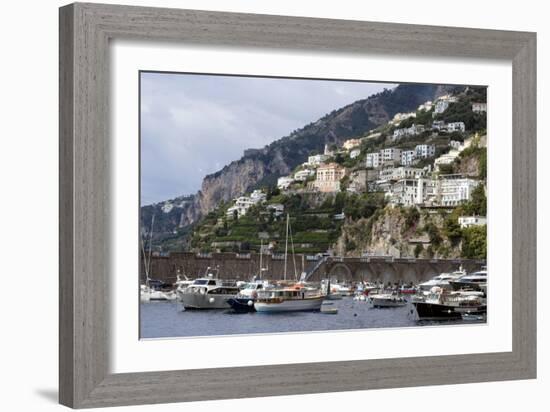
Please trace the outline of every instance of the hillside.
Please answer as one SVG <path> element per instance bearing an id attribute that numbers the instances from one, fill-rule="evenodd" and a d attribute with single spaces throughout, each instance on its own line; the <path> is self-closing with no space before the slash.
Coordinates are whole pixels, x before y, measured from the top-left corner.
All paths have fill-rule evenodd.
<path id="1" fill-rule="evenodd" d="M 226 202 L 254 188 L 272 185 L 278 177 L 287 174 L 298 165 L 306 160 L 308 155 L 321 152 L 325 144 L 340 145 L 348 138 L 364 135 L 368 132 L 388 122 L 396 113 L 414 110 L 420 104 L 428 100 L 432 100 L 454 88 L 434 85 L 404 84 L 391 90 L 387 90 L 333 111 L 320 119 L 299 129 L 261 149 L 247 150 L 242 158 L 232 162 L 219 171 L 204 178 L 200 191 L 181 202 L 181 198 L 166 201 L 174 206 L 168 213 L 164 209 L 166 202 L 142 207 L 141 221 L 143 226 L 148 227 L 153 213 L 159 218 L 159 225 L 155 227 L 155 244 L 162 244 L 168 238 L 174 248 L 185 247 L 189 227 L 211 211 L 221 202 Z"/>
<path id="2" fill-rule="evenodd" d="M 313 254 L 329 250 L 340 236 L 341 228 L 344 223 L 342 212 L 353 213 L 351 208 L 356 208 L 356 216 L 368 217 L 385 204 L 383 196 L 376 194 L 354 195 L 343 192 L 336 194 L 310 193 L 281 194 L 276 188 L 268 194 L 266 202 L 250 208 L 245 216 L 235 218 L 227 215 L 227 207 L 222 206 L 209 213 L 194 229 L 190 244 L 193 250 L 203 252 L 219 251 L 224 252 L 239 252 L 260 251 L 261 241 L 271 253 L 284 253 L 286 237 L 286 213 L 290 216 L 291 237 L 289 239 L 289 248 L 293 245 L 295 252 Z M 272 205 L 284 205 L 285 213 L 276 214 L 271 209 Z"/>

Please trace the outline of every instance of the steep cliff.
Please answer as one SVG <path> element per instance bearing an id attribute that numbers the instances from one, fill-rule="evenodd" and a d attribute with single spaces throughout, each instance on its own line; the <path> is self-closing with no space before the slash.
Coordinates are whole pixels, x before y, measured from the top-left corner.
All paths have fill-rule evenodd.
<path id="1" fill-rule="evenodd" d="M 421 212 L 414 208 L 387 207 L 380 209 L 370 218 L 353 221 L 348 219 L 342 228 L 342 232 L 335 246 L 335 250 L 338 255 L 358 257 L 363 253 L 369 253 L 379 255 L 391 255 L 395 257 L 448 258 L 461 257 L 461 238 L 449 238 L 449 230 L 445 230 L 447 218 L 446 214 Z"/>
<path id="2" fill-rule="evenodd" d="M 220 201 L 228 201 L 254 188 L 275 183 L 277 178 L 288 173 L 301 163 L 307 160 L 308 154 L 321 153 L 326 143 L 340 145 L 348 138 L 360 136 L 390 120 L 396 113 L 414 110 L 420 104 L 428 100 L 432 100 L 442 94 L 449 92 L 449 87 L 432 85 L 412 85 L 400 85 L 393 90 L 387 90 L 333 111 L 320 119 L 260 149 L 246 151 L 242 158 L 232 162 L 219 171 L 204 178 L 200 191 L 196 194 L 185 198 L 185 202 L 177 202 L 180 198 L 142 208 L 142 224 L 147 225 L 151 214 L 169 214 L 163 220 L 163 224 L 156 227 L 155 232 L 160 236 L 175 236 L 181 231 L 215 208 Z M 163 207 L 168 202 L 178 204 L 167 213 Z"/>

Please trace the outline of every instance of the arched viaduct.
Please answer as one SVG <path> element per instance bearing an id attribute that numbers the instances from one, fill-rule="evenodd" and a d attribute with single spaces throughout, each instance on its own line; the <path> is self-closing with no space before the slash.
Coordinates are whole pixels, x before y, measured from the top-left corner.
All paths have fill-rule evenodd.
<path id="1" fill-rule="evenodd" d="M 339 281 L 373 281 L 387 283 L 416 283 L 424 281 L 440 273 L 454 271 L 462 267 L 469 272 L 481 269 L 486 264 L 484 260 L 462 259 L 425 259 L 381 257 L 355 258 L 328 257 L 307 275 L 307 280 L 318 281 L 325 278 L 329 278 Z"/>
<path id="2" fill-rule="evenodd" d="M 296 254 L 295 259 L 289 256 L 287 266 L 287 279 L 299 278 L 302 271 L 307 274 L 306 279 L 310 281 L 318 281 L 322 279 L 331 278 L 340 281 L 377 281 L 387 283 L 417 283 L 428 279 L 440 273 L 457 270 L 461 266 L 469 272 L 481 269 L 487 263 L 483 260 L 461 259 L 424 259 L 381 257 L 370 257 L 354 258 L 332 257 L 315 258 Z M 153 256 L 150 269 L 151 277 L 169 282 L 175 282 L 178 273 L 185 275 L 189 278 L 194 278 L 205 275 L 207 268 L 219 268 L 219 277 L 227 279 L 248 280 L 259 273 L 259 255 L 252 254 L 219 253 L 205 254 L 183 253 L 173 253 L 166 256 Z M 265 269 L 262 273 L 263 278 L 277 280 L 284 278 L 284 258 L 280 256 L 263 255 L 262 265 Z M 143 260 L 140 266 L 141 281 L 145 278 Z M 296 271 L 293 269 L 296 261 Z"/>

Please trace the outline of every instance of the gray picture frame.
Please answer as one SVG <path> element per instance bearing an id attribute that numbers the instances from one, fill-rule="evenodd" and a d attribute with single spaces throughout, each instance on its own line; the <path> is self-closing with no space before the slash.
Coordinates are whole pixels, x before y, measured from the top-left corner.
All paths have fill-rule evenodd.
<path id="1" fill-rule="evenodd" d="M 75 408 L 283 395 L 536 378 L 536 33 L 336 20 L 265 15 L 75 3 L 61 8 L 59 17 L 60 39 L 60 199 L 59 397 L 62 404 Z M 269 49 L 290 49 L 299 52 L 318 51 L 417 55 L 439 57 L 500 59 L 511 62 L 513 67 L 513 230 L 511 234 L 513 241 L 513 343 L 511 352 L 389 359 L 116 374 L 109 373 L 108 315 L 109 225 L 109 43 L 110 39 L 137 39 L 203 45 L 242 46 Z"/>

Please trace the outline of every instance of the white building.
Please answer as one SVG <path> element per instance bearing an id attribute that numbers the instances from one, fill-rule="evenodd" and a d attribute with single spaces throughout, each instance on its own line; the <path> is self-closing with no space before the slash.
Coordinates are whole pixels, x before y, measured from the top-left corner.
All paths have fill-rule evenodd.
<path id="1" fill-rule="evenodd" d="M 315 175 L 315 170 L 311 169 L 304 169 L 299 171 L 294 174 L 294 180 L 302 182 L 307 180 L 310 177 Z"/>
<path id="2" fill-rule="evenodd" d="M 380 152 L 375 152 L 373 153 L 367 153 L 366 156 L 366 167 L 369 168 L 377 168 L 381 166 L 381 156 Z"/>
<path id="3" fill-rule="evenodd" d="M 400 128 L 402 129 L 398 129 L 394 130 L 392 137 L 392 140 L 398 140 L 408 135 L 408 128 Z"/>
<path id="4" fill-rule="evenodd" d="M 449 102 L 445 100 L 438 100 L 435 105 L 434 112 L 433 111 L 434 116 L 436 114 L 444 113 L 449 106 Z"/>
<path id="5" fill-rule="evenodd" d="M 433 105 L 432 101 L 426 101 L 426 102 L 418 106 L 417 110 L 420 111 L 424 110 L 425 111 L 429 111 L 432 109 Z"/>
<path id="6" fill-rule="evenodd" d="M 277 187 L 280 189 L 288 189 L 290 185 L 294 182 L 294 179 L 290 176 L 281 176 L 283 177 L 279 177 L 277 183 Z"/>
<path id="7" fill-rule="evenodd" d="M 447 131 L 449 132 L 453 132 L 457 131 L 461 132 L 465 132 L 465 126 L 464 122 L 451 122 L 447 124 Z"/>
<path id="8" fill-rule="evenodd" d="M 469 178 L 465 178 L 461 175 L 444 175 L 438 182 L 438 190 L 437 188 L 438 203 L 442 206 L 456 206 L 470 199 L 472 191 L 480 184 L 480 182 Z"/>
<path id="9" fill-rule="evenodd" d="M 476 113 L 486 112 L 487 110 L 487 103 L 479 102 L 476 102 L 472 103 L 472 111 Z"/>
<path id="10" fill-rule="evenodd" d="M 435 156 L 435 145 L 430 145 L 424 144 L 422 145 L 418 145 L 415 147 L 416 157 L 421 158 L 427 158 Z"/>
<path id="11" fill-rule="evenodd" d="M 440 156 L 434 160 L 434 165 L 435 171 L 440 171 L 440 165 L 447 165 L 453 163 L 453 162 L 459 155 L 461 150 L 457 150 L 453 149 L 454 150 L 451 150 L 447 153 Z"/>
<path id="12" fill-rule="evenodd" d="M 445 122 L 442 120 L 436 120 L 432 122 L 432 129 L 443 130 L 445 127 Z"/>
<path id="13" fill-rule="evenodd" d="M 395 124 L 396 125 L 400 123 L 402 121 L 412 117 L 416 118 L 416 113 L 414 112 L 411 112 L 407 113 L 399 113 L 395 114 L 393 118 L 390 122 L 391 124 Z"/>
<path id="14" fill-rule="evenodd" d="M 403 179 L 399 180 L 391 186 L 391 190 L 385 194 L 387 195 L 391 204 L 407 206 L 421 205 L 427 203 L 433 203 L 436 186 L 434 180 L 419 178 L 417 179 Z"/>
<path id="15" fill-rule="evenodd" d="M 411 127 L 407 128 L 398 129 L 394 130 L 393 137 L 392 135 L 393 140 L 397 140 L 403 137 L 408 136 L 412 136 L 417 135 L 423 132 L 424 132 L 425 128 L 423 125 L 419 124 L 413 124 Z"/>
<path id="16" fill-rule="evenodd" d="M 309 155 L 307 164 L 311 166 L 317 166 L 324 162 L 331 156 L 323 154 L 318 154 L 316 155 L 310 156 Z"/>
<path id="17" fill-rule="evenodd" d="M 267 206 L 267 210 L 269 211 L 273 210 L 273 214 L 276 218 L 277 217 L 281 216 L 284 212 L 284 205 L 282 204 L 277 203 L 275 204 L 271 204 Z"/>
<path id="18" fill-rule="evenodd" d="M 353 149 L 350 153 L 350 158 L 353 159 L 359 156 L 361 152 L 361 150 L 359 149 Z"/>
<path id="19" fill-rule="evenodd" d="M 226 215 L 231 218 L 234 216 L 234 212 L 236 211 L 239 217 L 246 215 L 247 212 L 250 207 L 265 201 L 267 195 L 260 190 L 254 190 L 250 196 L 241 196 L 236 199 L 234 205 L 227 209 Z"/>
<path id="20" fill-rule="evenodd" d="M 324 155 L 328 156 L 329 157 L 334 155 L 334 150 L 332 150 L 330 145 L 329 144 L 325 144 L 324 149 Z"/>
<path id="21" fill-rule="evenodd" d="M 399 163 L 401 162 L 401 158 L 402 150 L 397 148 L 386 148 L 381 150 L 380 152 L 381 162 L 384 164 L 392 163 L 396 162 Z"/>
<path id="22" fill-rule="evenodd" d="M 482 226 L 487 224 L 487 218 L 484 216 L 460 216 L 458 219 L 458 224 L 459 222 L 461 228 L 465 228 L 473 226 Z"/>
<path id="23" fill-rule="evenodd" d="M 457 150 L 461 149 L 462 143 L 463 142 L 452 140 L 449 142 L 449 146 L 454 149 Z"/>
<path id="24" fill-rule="evenodd" d="M 255 204 L 262 202 L 266 200 L 266 194 L 261 190 L 257 189 L 253 191 L 250 196 L 250 200 Z"/>
<path id="25" fill-rule="evenodd" d="M 449 95 L 446 95 L 439 97 L 435 105 L 434 114 L 434 115 L 445 112 L 449 106 L 449 104 L 458 101 L 458 98 L 455 96 Z"/>
<path id="26" fill-rule="evenodd" d="M 436 172 L 440 170 L 439 166 L 445 164 L 451 164 L 460 154 L 463 150 L 471 146 L 473 138 L 467 138 L 464 142 L 452 141 L 451 140 L 450 145 L 453 149 L 447 153 L 442 155 L 435 159 L 434 164 Z"/>
<path id="27" fill-rule="evenodd" d="M 421 177 L 425 175 L 425 170 L 420 168 L 402 167 L 388 167 L 390 168 L 381 169 L 379 173 L 379 180 L 393 180 L 395 181 L 403 179 L 411 179 Z"/>
<path id="28" fill-rule="evenodd" d="M 401 164 L 404 166 L 409 166 L 413 164 L 415 162 L 416 158 L 416 151 L 414 150 L 403 150 L 401 154 Z"/>

